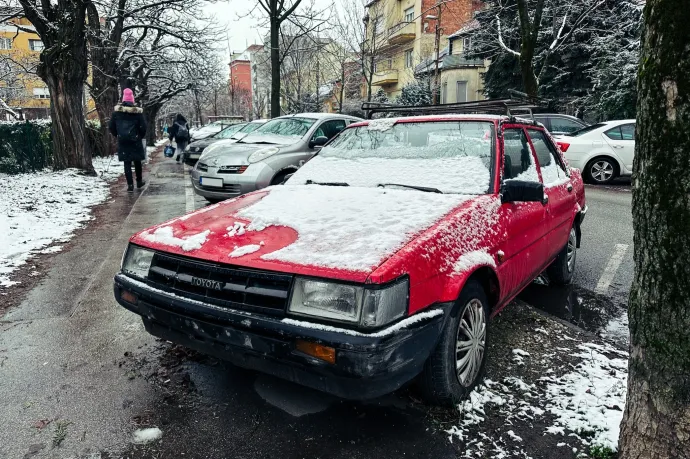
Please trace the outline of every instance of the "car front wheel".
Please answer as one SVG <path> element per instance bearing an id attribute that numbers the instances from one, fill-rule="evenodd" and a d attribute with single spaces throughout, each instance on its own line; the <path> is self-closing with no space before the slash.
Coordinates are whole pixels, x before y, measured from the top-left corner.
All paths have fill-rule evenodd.
<path id="1" fill-rule="evenodd" d="M 430 403 L 441 405 L 453 405 L 465 398 L 483 377 L 487 356 L 489 308 L 486 294 L 480 283 L 471 279 L 464 287 L 447 323 L 436 348 L 427 361 L 420 377 L 420 385 L 425 398 Z"/>

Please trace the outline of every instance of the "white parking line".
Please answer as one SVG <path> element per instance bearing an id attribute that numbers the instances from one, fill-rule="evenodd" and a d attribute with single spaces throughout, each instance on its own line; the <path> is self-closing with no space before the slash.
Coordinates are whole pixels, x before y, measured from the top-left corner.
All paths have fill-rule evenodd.
<path id="1" fill-rule="evenodd" d="M 628 248 L 628 244 L 616 244 L 615 250 L 598 282 L 595 293 L 602 294 L 606 294 L 611 283 L 612 282 L 619 267 Z"/>
<path id="2" fill-rule="evenodd" d="M 186 165 L 184 165 L 185 196 L 186 198 L 186 213 L 191 212 L 195 210 L 195 200 L 194 191 L 192 186 L 191 179 L 189 172 L 190 168 Z"/>

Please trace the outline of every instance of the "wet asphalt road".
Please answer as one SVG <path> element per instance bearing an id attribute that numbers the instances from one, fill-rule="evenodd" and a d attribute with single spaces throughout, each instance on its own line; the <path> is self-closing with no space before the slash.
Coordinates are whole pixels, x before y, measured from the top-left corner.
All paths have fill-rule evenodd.
<path id="1" fill-rule="evenodd" d="M 188 207 L 181 168 L 167 161 L 156 166 L 147 190 L 141 194 L 119 196 L 107 209 L 106 224 L 84 233 L 74 249 L 56 256 L 50 271 L 19 307 L 7 313 L 0 322 L 0 418 L 0 459 L 41 457 L 58 458 L 211 458 L 316 457 L 343 458 L 456 457 L 462 453 L 435 429 L 433 412 L 408 403 L 405 395 L 394 394 L 371 403 L 349 403 L 275 379 L 210 361 L 169 358 L 170 350 L 145 332 L 138 317 L 118 306 L 112 297 L 112 276 L 119 268 L 123 248 L 131 233 L 185 212 Z M 587 188 L 589 208 L 575 285 L 567 290 L 533 284 L 520 298 L 554 314 L 593 329 L 607 327 L 603 314 L 614 316 L 621 312 L 632 277 L 632 234 L 629 187 L 619 186 L 609 189 Z M 131 432 L 136 426 L 158 425 L 164 432 L 164 442 L 155 448 L 131 445 Z M 629 245 L 604 294 L 595 293 L 618 245 Z M 56 420 L 70 421 L 62 447 L 51 447 Z M 43 430 L 32 427 L 41 419 L 54 422 Z M 196 208 L 204 203 L 195 199 Z"/>

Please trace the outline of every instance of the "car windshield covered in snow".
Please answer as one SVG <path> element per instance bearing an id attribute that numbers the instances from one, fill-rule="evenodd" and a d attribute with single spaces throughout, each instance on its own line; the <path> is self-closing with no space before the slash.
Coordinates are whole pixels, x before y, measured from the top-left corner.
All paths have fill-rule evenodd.
<path id="1" fill-rule="evenodd" d="M 347 129 L 297 172 L 290 181 L 291 184 L 310 183 L 367 187 L 416 188 L 425 191 L 462 194 L 486 194 L 489 190 L 494 153 L 494 124 L 489 122 L 465 121 L 398 122 L 383 119 L 372 122 L 368 125 Z"/>
<path id="2" fill-rule="evenodd" d="M 280 118 L 272 120 L 264 124 L 255 130 L 252 134 L 263 135 L 274 135 L 300 138 L 306 134 L 310 127 L 314 124 L 316 120 L 311 118 L 305 118 L 291 117 L 289 118 Z M 250 142 L 250 137 L 244 139 L 245 142 Z"/>

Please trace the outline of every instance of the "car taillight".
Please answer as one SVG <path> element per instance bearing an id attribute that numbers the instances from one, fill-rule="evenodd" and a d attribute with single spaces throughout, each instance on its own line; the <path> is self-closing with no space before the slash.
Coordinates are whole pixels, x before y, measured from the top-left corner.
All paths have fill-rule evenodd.
<path id="1" fill-rule="evenodd" d="M 562 152 L 566 153 L 570 145 L 569 143 L 561 142 L 556 142 Z"/>

